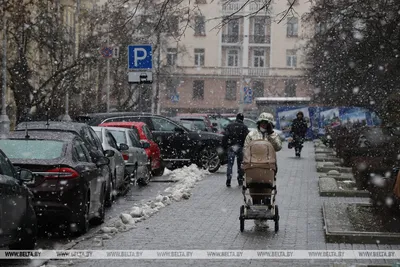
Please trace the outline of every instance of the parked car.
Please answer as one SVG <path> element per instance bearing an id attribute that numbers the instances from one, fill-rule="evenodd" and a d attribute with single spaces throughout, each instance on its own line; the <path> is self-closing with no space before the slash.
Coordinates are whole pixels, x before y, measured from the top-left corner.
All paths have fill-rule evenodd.
<path id="1" fill-rule="evenodd" d="M 223 134 L 224 131 L 226 127 L 231 121 L 227 118 L 218 114 L 214 114 L 196 113 L 188 113 L 186 114 L 178 114 L 177 117 L 182 117 L 187 119 L 192 117 L 193 118 L 203 118 L 206 120 L 211 122 L 212 132 Z"/>
<path id="2" fill-rule="evenodd" d="M 199 166 L 207 169 L 211 172 L 216 172 L 219 168 L 221 164 L 225 164 L 227 161 L 226 153 L 222 147 L 222 135 L 214 133 L 192 131 L 186 128 L 170 119 L 163 116 L 146 113 L 138 113 L 123 112 L 119 113 L 108 113 L 88 114 L 76 117 L 76 120 L 86 122 L 90 125 L 98 125 L 105 122 L 113 122 L 134 121 L 146 123 L 152 132 L 155 142 L 159 145 L 163 162 L 165 162 L 168 168 L 172 169 L 195 163 Z"/>
<path id="3" fill-rule="evenodd" d="M 31 182 L 33 178 L 33 174 L 28 170 L 14 167 L 3 151 L 0 150 L 0 234 L 0 247 L 8 246 L 11 249 L 16 249 L 31 250 L 35 247 L 37 231 L 37 218 L 33 206 L 33 193 L 26 187 L 25 183 Z"/>
<path id="4" fill-rule="evenodd" d="M 66 132 L 30 131 L 26 133 L 20 131 L 11 133 L 8 139 L 0 139 L 0 148 L 7 154 L 14 166 L 28 169 L 32 171 L 34 175 L 33 181 L 27 185 L 35 196 L 33 203 L 37 217 L 46 221 L 60 218 L 65 225 L 70 225 L 71 231 L 81 234 L 86 233 L 89 228 L 89 221 L 100 225 L 104 220 L 105 215 L 106 181 L 107 177 L 103 175 L 101 167 L 109 164 L 109 159 L 105 157 L 98 157 L 96 162 L 93 161 L 88 150 L 79 136 Z"/>
<path id="5" fill-rule="evenodd" d="M 132 129 L 138 135 L 147 155 L 150 160 L 152 173 L 155 176 L 159 176 L 163 175 L 164 171 L 164 167 L 162 163 L 160 149 L 157 143 L 153 140 L 153 136 L 150 130 L 146 124 L 142 122 L 108 122 L 98 125 L 104 127 L 118 127 Z"/>
<path id="6" fill-rule="evenodd" d="M 112 135 L 113 135 L 117 142 L 118 146 L 122 144 L 126 144 L 128 149 L 124 150 L 121 150 L 123 157 L 125 161 L 125 168 L 128 176 L 131 177 L 131 180 L 135 181 L 139 184 L 143 185 L 147 185 L 150 181 L 151 177 L 151 164 L 150 159 L 143 148 L 147 148 L 149 144 L 144 144 L 140 142 L 140 138 L 138 134 L 132 129 L 123 128 L 115 127 L 106 127 Z"/>
<path id="7" fill-rule="evenodd" d="M 32 121 L 28 122 L 23 122 L 19 123 L 16 127 L 16 131 L 25 131 L 27 130 L 59 132 L 69 132 L 74 134 L 80 136 L 89 152 L 93 162 L 97 162 L 97 161 L 105 156 L 110 158 L 113 154 L 113 151 L 109 150 L 104 150 L 101 142 L 99 138 L 92 128 L 88 125 L 84 123 L 71 122 L 39 121 Z M 113 194 L 115 188 L 113 187 L 112 180 L 111 168 L 107 165 L 101 165 L 102 176 L 106 177 L 107 189 L 106 203 L 106 207 L 112 206 Z"/>
<path id="8" fill-rule="evenodd" d="M 181 122 L 183 125 L 183 122 L 192 122 L 198 130 L 202 131 L 211 132 L 218 132 L 218 128 L 213 127 L 212 123 L 207 116 L 179 116 L 171 118 L 172 119 L 175 121 Z M 193 126 L 191 125 L 186 125 L 190 127 L 188 127 L 184 126 L 189 129 L 191 128 L 188 128 Z"/>
<path id="9" fill-rule="evenodd" d="M 130 176 L 126 174 L 125 167 L 126 169 L 124 157 L 121 152 L 129 149 L 129 145 L 123 144 L 118 145 L 114 137 L 109 130 L 103 127 L 92 127 L 92 128 L 96 133 L 100 139 L 104 150 L 110 150 L 114 152 L 112 156 L 109 156 L 110 162 L 110 167 L 112 171 L 112 180 L 113 186 L 111 187 L 118 189 L 119 194 L 126 195 L 129 190 L 130 186 Z"/>

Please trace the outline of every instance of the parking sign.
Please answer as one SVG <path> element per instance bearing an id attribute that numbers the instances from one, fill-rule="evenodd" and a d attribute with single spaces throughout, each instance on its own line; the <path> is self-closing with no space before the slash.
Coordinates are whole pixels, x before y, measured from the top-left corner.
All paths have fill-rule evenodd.
<path id="1" fill-rule="evenodd" d="M 253 95 L 252 94 L 252 89 L 248 87 L 244 87 L 244 98 L 243 102 L 246 104 L 251 104 L 252 102 Z"/>
<path id="2" fill-rule="evenodd" d="M 150 45 L 129 45 L 128 48 L 128 69 L 131 70 L 151 70 L 152 68 L 152 46 Z"/>

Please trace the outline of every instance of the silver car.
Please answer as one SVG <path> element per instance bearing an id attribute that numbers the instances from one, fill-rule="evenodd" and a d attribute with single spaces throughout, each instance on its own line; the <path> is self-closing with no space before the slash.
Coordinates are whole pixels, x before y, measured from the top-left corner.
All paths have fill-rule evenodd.
<path id="1" fill-rule="evenodd" d="M 132 129 L 113 127 L 106 127 L 114 137 L 116 140 L 118 145 L 123 144 L 129 145 L 127 150 L 121 150 L 123 157 L 125 161 L 125 168 L 127 172 L 132 178 L 136 182 L 141 185 L 147 185 L 151 178 L 151 169 L 150 160 L 147 155 L 144 149 L 147 144 L 141 142 L 138 132 Z"/>
<path id="2" fill-rule="evenodd" d="M 130 179 L 129 175 L 125 175 L 125 166 L 126 164 L 120 151 L 124 150 L 128 150 L 130 148 L 125 144 L 121 144 L 118 146 L 116 141 L 114 137 L 108 129 L 104 127 L 92 127 L 94 131 L 95 131 L 102 143 L 103 149 L 107 151 L 113 151 L 112 155 L 109 155 L 111 172 L 112 176 L 112 192 L 118 190 L 119 194 L 124 195 L 129 191 L 130 183 Z"/>

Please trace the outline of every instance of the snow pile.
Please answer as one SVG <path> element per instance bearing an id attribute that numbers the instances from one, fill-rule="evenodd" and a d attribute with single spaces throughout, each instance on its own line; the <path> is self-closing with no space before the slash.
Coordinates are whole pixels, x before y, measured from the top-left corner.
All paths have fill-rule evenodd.
<path id="1" fill-rule="evenodd" d="M 189 198 L 191 194 L 191 190 L 197 182 L 203 179 L 209 172 L 205 170 L 199 169 L 196 165 L 192 164 L 193 165 L 172 171 L 169 175 L 172 180 L 177 182 L 172 186 L 165 189 L 166 195 L 159 195 L 153 200 L 148 201 L 145 203 L 134 205 L 131 209 L 120 214 L 120 216 L 111 220 L 107 227 L 102 227 L 100 231 L 100 237 L 106 237 L 102 239 L 110 239 L 111 235 L 115 235 L 117 233 L 126 231 L 136 227 L 135 224 L 150 217 L 156 213 L 161 209 L 169 205 L 174 201 L 178 201 Z"/>

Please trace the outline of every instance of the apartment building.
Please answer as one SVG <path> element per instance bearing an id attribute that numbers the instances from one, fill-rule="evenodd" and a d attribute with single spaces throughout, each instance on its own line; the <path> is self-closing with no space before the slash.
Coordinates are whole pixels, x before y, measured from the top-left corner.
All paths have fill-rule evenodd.
<path id="1" fill-rule="evenodd" d="M 161 86 L 160 100 L 161 112 L 165 114 L 170 114 L 182 112 L 237 112 L 243 96 L 240 92 L 246 88 L 251 88 L 253 99 L 252 103 L 246 103 L 244 107 L 246 113 L 257 110 L 254 98 L 261 97 L 304 97 L 310 95 L 311 90 L 304 78 L 305 63 L 302 48 L 305 43 L 306 34 L 310 29 L 302 20 L 303 15 L 310 10 L 310 2 L 306 0 L 275 0 L 272 6 L 268 9 L 262 9 L 262 1 L 252 1 L 245 5 L 246 0 L 228 1 L 197 0 L 200 13 L 194 18 L 194 22 L 179 41 L 171 40 L 163 56 L 163 64 L 171 67 L 173 72 L 166 74 L 165 81 Z M 289 6 L 291 1 L 295 1 L 294 6 L 294 11 L 284 15 Z M 184 47 L 184 52 L 179 51 L 180 47 Z"/>

